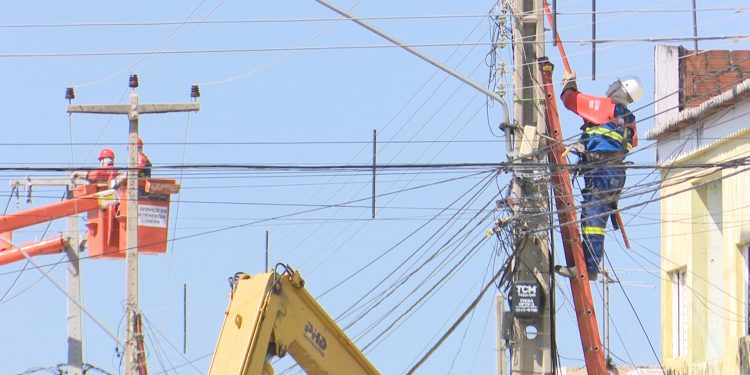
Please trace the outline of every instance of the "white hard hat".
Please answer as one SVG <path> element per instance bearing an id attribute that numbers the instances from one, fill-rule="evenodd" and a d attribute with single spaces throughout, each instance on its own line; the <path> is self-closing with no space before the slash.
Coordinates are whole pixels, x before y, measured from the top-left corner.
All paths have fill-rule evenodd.
<path id="1" fill-rule="evenodd" d="M 606 95 L 614 100 L 615 102 L 626 105 L 634 102 L 640 99 L 642 96 L 643 91 L 641 81 L 635 77 L 624 77 L 613 82 L 608 88 L 606 92 Z"/>
<path id="2" fill-rule="evenodd" d="M 643 86 L 641 80 L 636 77 L 631 76 L 627 77 L 623 77 L 620 81 L 622 86 L 624 90 L 628 95 L 631 100 L 631 103 L 638 101 L 642 97 L 643 93 Z"/>

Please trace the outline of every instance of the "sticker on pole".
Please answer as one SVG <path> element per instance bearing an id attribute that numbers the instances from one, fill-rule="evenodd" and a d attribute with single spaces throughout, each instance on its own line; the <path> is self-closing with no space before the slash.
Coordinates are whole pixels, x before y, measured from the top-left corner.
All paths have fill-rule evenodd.
<path id="1" fill-rule="evenodd" d="M 138 225 L 143 226 L 163 228 L 167 228 L 167 224 L 168 208 L 166 207 L 140 204 L 138 207 Z"/>
<path id="2" fill-rule="evenodd" d="M 511 306 L 514 315 L 520 319 L 538 319 L 542 312 L 544 302 L 541 287 L 537 282 L 528 282 L 518 281 L 512 285 Z"/>

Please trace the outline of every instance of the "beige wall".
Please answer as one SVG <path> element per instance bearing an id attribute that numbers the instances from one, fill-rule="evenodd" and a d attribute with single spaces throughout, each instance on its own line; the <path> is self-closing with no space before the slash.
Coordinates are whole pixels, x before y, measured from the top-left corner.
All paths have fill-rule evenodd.
<path id="1" fill-rule="evenodd" d="M 672 373 L 699 374 L 707 373 L 740 374 L 738 350 L 740 337 L 744 336 L 745 324 L 745 303 L 743 246 L 750 244 L 750 171 L 736 174 L 750 165 L 720 170 L 707 168 L 687 169 L 667 169 L 662 174 L 661 228 L 662 278 L 661 287 L 662 355 L 665 367 L 670 368 Z M 680 268 L 687 269 L 688 333 L 687 355 L 677 358 L 673 352 L 673 326 L 672 317 L 673 289 L 669 273 Z M 741 157 L 750 157 L 750 131 L 745 131 L 715 143 L 708 148 L 679 159 L 674 165 L 717 163 Z"/>

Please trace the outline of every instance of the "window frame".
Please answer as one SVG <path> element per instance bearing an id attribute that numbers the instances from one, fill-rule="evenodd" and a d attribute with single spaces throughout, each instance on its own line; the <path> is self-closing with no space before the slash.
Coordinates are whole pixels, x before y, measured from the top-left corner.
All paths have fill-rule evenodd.
<path id="1" fill-rule="evenodd" d="M 672 304 L 670 313 L 672 318 L 672 349 L 673 357 L 682 357 L 687 356 L 688 342 L 688 309 L 687 274 L 687 268 L 680 268 L 669 273 L 672 293 Z"/>

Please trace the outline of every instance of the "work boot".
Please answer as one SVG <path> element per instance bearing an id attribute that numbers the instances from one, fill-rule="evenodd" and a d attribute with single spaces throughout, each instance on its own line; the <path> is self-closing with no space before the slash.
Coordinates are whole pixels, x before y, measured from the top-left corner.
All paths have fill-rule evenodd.
<path id="1" fill-rule="evenodd" d="M 576 269 L 574 266 L 569 267 L 565 266 L 557 265 L 554 268 L 556 273 L 562 276 L 573 279 L 573 278 L 577 278 L 577 274 Z M 588 276 L 590 281 L 596 281 L 598 278 L 598 272 L 594 271 L 588 271 Z"/>

